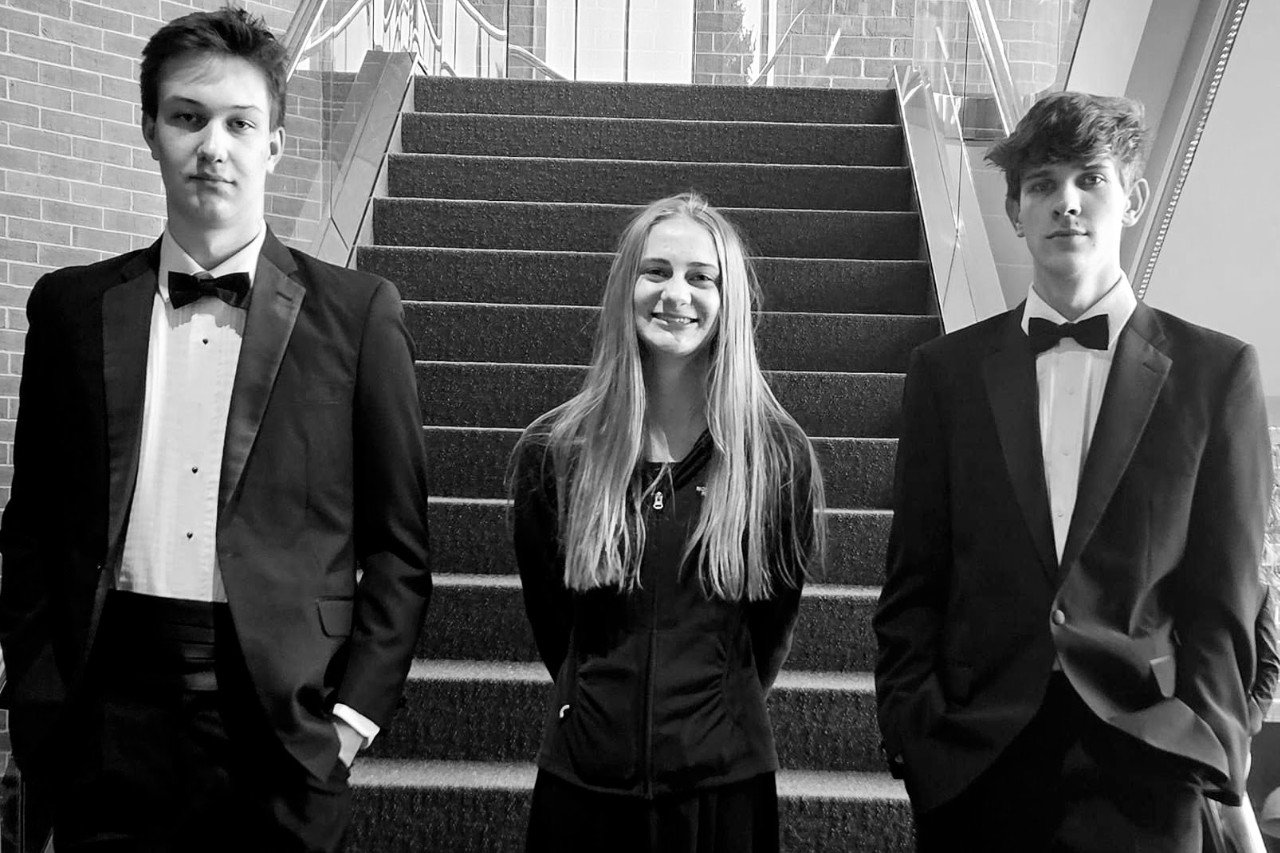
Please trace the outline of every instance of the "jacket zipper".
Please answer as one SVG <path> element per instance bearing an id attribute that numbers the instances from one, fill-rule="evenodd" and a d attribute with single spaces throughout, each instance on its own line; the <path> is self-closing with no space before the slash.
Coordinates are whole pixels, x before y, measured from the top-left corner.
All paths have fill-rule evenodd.
<path id="1" fill-rule="evenodd" d="M 642 795 L 650 799 L 653 795 L 652 760 L 653 740 L 654 664 L 657 651 L 658 582 L 654 581 L 651 593 L 651 623 L 649 633 L 649 643 L 648 658 L 646 662 L 644 714 L 642 718 L 643 732 L 642 777 Z M 652 506 L 653 532 L 655 540 L 653 553 L 660 555 L 663 526 L 662 511 L 665 505 L 662 489 L 655 490 Z"/>

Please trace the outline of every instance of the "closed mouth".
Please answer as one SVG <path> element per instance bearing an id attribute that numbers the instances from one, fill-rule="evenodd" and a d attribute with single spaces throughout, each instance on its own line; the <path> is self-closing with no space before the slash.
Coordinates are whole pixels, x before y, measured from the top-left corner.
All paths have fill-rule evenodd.
<path id="1" fill-rule="evenodd" d="M 1065 237 L 1073 237 L 1086 236 L 1088 233 L 1082 230 L 1070 229 L 1065 229 L 1052 232 L 1048 235 L 1050 238 Z"/>

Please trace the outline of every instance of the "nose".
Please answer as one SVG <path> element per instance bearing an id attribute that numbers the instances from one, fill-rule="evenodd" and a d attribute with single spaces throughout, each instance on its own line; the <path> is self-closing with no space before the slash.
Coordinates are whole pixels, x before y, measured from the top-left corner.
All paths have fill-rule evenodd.
<path id="1" fill-rule="evenodd" d="M 199 158 L 205 161 L 216 162 L 221 162 L 225 156 L 226 146 L 226 133 L 219 123 L 211 121 L 203 127 L 197 151 Z"/>
<path id="2" fill-rule="evenodd" d="M 1063 186 L 1054 202 L 1054 214 L 1059 217 L 1068 215 L 1075 216 L 1080 214 L 1081 196 L 1079 189 L 1072 182 L 1066 182 Z"/>
<path id="3" fill-rule="evenodd" d="M 678 306 L 690 304 L 692 289 L 683 275 L 677 274 L 667 280 L 662 289 L 660 296 L 663 303 Z"/>

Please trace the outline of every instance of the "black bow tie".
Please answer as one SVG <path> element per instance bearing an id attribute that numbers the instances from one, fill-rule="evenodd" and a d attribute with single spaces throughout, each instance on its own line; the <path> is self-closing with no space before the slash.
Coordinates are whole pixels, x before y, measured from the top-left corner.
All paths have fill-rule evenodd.
<path id="1" fill-rule="evenodd" d="M 248 273 L 232 273 L 214 278 L 206 275 L 202 277 L 176 272 L 169 272 L 168 282 L 171 304 L 178 309 L 207 295 L 220 299 L 232 307 L 243 308 L 247 302 L 250 289 L 250 278 Z"/>
<path id="2" fill-rule="evenodd" d="M 1109 330 L 1108 317 L 1103 314 L 1075 323 L 1057 324 L 1049 320 L 1041 318 L 1030 318 L 1028 325 L 1028 336 L 1032 350 L 1037 355 L 1051 349 L 1065 338 L 1072 338 L 1086 348 L 1098 350 L 1108 350 Z"/>

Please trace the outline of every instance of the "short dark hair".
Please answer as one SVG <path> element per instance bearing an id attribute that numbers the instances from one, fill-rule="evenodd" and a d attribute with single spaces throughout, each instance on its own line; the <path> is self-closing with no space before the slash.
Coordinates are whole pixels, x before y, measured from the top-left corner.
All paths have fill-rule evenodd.
<path id="1" fill-rule="evenodd" d="M 1023 173 L 1030 168 L 1050 163 L 1089 160 L 1104 156 L 1114 156 L 1126 188 L 1141 178 L 1150 146 L 1150 134 L 1144 123 L 1144 109 L 1140 103 L 1129 98 L 1100 96 L 1076 92 L 1060 92 L 1051 94 L 1034 104 L 1020 121 L 1012 134 L 994 145 L 985 158 L 1005 172 L 1008 198 L 1019 199 Z"/>
<path id="2" fill-rule="evenodd" d="M 159 78 L 166 61 L 187 53 L 209 53 L 242 58 L 256 66 L 265 78 L 271 103 L 271 129 L 279 127 L 284 124 L 287 74 L 287 57 L 285 47 L 268 29 L 262 19 L 243 9 L 228 6 L 216 11 L 192 13 L 171 21 L 155 33 L 143 48 L 140 81 L 142 110 L 145 115 L 155 119 L 158 107 Z"/>

